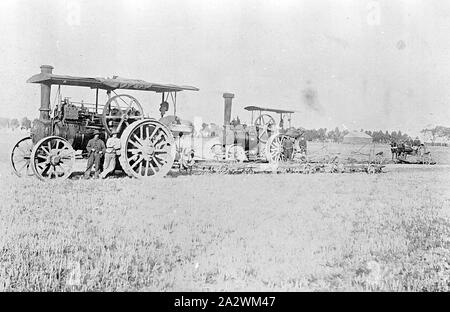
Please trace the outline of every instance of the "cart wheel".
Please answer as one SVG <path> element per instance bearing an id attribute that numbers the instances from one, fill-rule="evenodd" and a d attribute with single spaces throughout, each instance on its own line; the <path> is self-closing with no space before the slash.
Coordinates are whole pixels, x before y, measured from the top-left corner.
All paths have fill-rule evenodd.
<path id="1" fill-rule="evenodd" d="M 189 148 L 184 148 L 182 152 L 180 153 L 179 166 L 179 171 L 182 172 L 192 173 L 192 169 L 195 164 L 195 163 L 194 159 L 192 155 L 193 151 Z"/>
<path id="2" fill-rule="evenodd" d="M 28 176 L 32 176 L 33 172 L 30 166 L 30 159 L 33 146 L 31 137 L 25 137 L 17 142 L 12 149 L 11 154 L 10 163 L 14 173 L 19 177 Z"/>
<path id="3" fill-rule="evenodd" d="M 271 136 L 267 142 L 265 149 L 265 151 L 266 159 L 271 163 L 276 163 L 287 160 L 286 157 L 284 149 L 284 144 L 286 140 L 290 140 L 288 139 L 290 138 L 285 135 L 280 134 L 276 134 L 276 135 Z"/>
<path id="4" fill-rule="evenodd" d="M 383 164 L 385 160 L 383 152 L 379 152 L 381 153 L 377 153 L 375 157 L 375 163 L 379 165 L 382 165 Z"/>
<path id="5" fill-rule="evenodd" d="M 242 162 L 246 160 L 247 156 L 246 158 L 245 152 L 242 146 L 234 144 L 227 148 L 226 159 L 229 160 L 233 160 L 238 162 Z"/>
<path id="6" fill-rule="evenodd" d="M 176 150 L 175 149 L 175 142 L 172 134 L 169 129 L 161 123 L 155 120 L 148 119 L 136 121 L 129 125 L 121 135 L 121 154 L 119 160 L 123 169 L 130 177 L 141 178 L 153 176 L 165 176 L 171 169 L 175 159 Z"/>
<path id="7" fill-rule="evenodd" d="M 422 164 L 430 165 L 432 163 L 432 159 L 430 153 L 431 152 L 429 152 L 425 153 L 422 157 Z"/>
<path id="8" fill-rule="evenodd" d="M 371 174 L 371 175 L 376 173 L 376 169 L 373 165 L 369 165 L 367 169 L 367 173 L 370 174 Z"/>
<path id="9" fill-rule="evenodd" d="M 224 153 L 222 144 L 217 144 L 219 143 L 212 145 L 210 149 L 211 153 L 211 154 L 215 160 L 223 160 L 224 158 Z"/>
<path id="10" fill-rule="evenodd" d="M 102 120 L 103 125 L 108 134 L 111 135 L 113 130 L 117 130 L 120 134 L 122 128 L 125 128 L 133 122 L 137 120 L 142 120 L 144 117 L 144 113 L 141 104 L 135 98 L 131 96 L 126 94 L 117 95 L 110 98 L 105 105 L 103 109 Z"/>
<path id="11" fill-rule="evenodd" d="M 327 163 L 329 164 L 325 164 L 324 167 L 324 172 L 327 173 L 334 173 L 335 171 L 335 166 L 336 168 L 335 164 L 331 163 Z"/>
<path id="12" fill-rule="evenodd" d="M 338 173 L 344 173 L 345 171 L 345 167 L 343 163 L 338 163 L 336 167 L 337 174 Z"/>
<path id="13" fill-rule="evenodd" d="M 67 140 L 57 136 L 50 136 L 43 139 L 36 143 L 32 150 L 30 161 L 30 165 L 37 178 L 44 181 L 52 179 L 63 180 L 68 178 L 72 174 L 75 161 L 75 151 Z"/>

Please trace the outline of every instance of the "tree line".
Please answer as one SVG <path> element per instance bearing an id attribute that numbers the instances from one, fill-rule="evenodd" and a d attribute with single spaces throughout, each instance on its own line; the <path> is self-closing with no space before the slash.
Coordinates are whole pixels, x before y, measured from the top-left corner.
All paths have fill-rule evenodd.
<path id="1" fill-rule="evenodd" d="M 342 131 L 337 127 L 333 130 L 328 130 L 327 128 L 311 129 L 301 129 L 304 133 L 306 140 L 311 141 L 315 141 L 342 142 L 345 135 L 349 133 L 348 129 Z M 375 131 L 361 129 L 360 131 L 365 133 L 372 137 L 374 143 L 389 143 L 393 141 L 398 143 L 412 141 L 414 138 L 407 134 L 402 132 L 401 130 L 392 132 L 379 130 Z M 433 128 L 425 128 L 420 131 L 426 142 L 433 143 L 439 138 L 450 141 L 450 127 L 441 126 L 437 126 Z"/>
<path id="2" fill-rule="evenodd" d="M 0 117 L 0 128 L 4 128 L 2 129 L 8 128 L 14 130 L 18 129 L 18 128 L 26 130 L 30 129 L 32 124 L 31 120 L 26 117 L 21 118 L 23 119 L 11 118 L 13 119 L 8 118 Z"/>
<path id="3" fill-rule="evenodd" d="M 322 141 L 335 142 L 339 143 L 343 141 L 345 135 L 346 135 L 350 132 L 347 130 L 341 130 L 337 127 L 333 130 L 328 130 L 327 128 L 311 129 L 303 129 L 305 138 L 308 141 Z M 365 133 L 373 138 L 373 142 L 378 143 L 389 143 L 392 141 L 400 142 L 398 141 L 407 141 L 412 139 L 409 135 L 400 131 L 393 131 L 391 132 L 379 130 L 377 131 L 367 130 L 361 129 L 360 131 Z"/>
<path id="4" fill-rule="evenodd" d="M 305 129 L 301 128 L 307 141 L 337 142 L 338 143 L 343 141 L 344 136 L 348 134 L 348 130 L 341 130 L 337 127 L 333 130 L 328 130 L 327 128 L 311 129 Z M 393 131 L 391 132 L 379 130 L 375 131 L 360 129 L 360 131 L 367 134 L 373 138 L 373 142 L 378 143 L 402 142 L 414 139 L 406 133 L 400 131 Z M 433 128 L 426 128 L 421 130 L 421 133 L 425 138 L 427 142 L 435 143 L 438 138 L 442 138 L 450 141 L 450 127 L 440 126 L 436 126 Z M 0 128 L 8 128 L 14 130 L 20 128 L 20 129 L 29 130 L 32 125 L 32 121 L 26 117 L 21 118 L 20 120 L 16 118 L 8 118 L 0 117 Z M 201 128 L 205 129 L 208 125 L 204 122 Z"/>

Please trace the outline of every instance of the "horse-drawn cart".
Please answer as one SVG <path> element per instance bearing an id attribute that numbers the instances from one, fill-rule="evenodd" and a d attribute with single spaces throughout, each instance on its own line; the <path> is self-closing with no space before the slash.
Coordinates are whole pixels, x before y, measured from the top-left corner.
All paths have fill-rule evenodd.
<path id="1" fill-rule="evenodd" d="M 403 142 L 399 144 L 396 142 L 390 142 L 391 149 L 392 159 L 398 163 L 403 164 L 424 164 L 431 165 L 436 163 L 432 158 L 431 153 L 424 144 L 417 140 L 415 144 L 407 143 Z"/>

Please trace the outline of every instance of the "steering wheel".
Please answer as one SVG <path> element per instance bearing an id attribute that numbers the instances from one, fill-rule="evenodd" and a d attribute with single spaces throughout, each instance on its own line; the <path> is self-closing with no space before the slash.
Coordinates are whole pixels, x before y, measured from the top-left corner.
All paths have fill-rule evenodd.
<path id="1" fill-rule="evenodd" d="M 258 116 L 254 122 L 255 127 L 256 126 L 258 133 L 258 140 L 263 143 L 266 143 L 268 139 L 275 130 L 275 125 L 276 125 L 275 121 L 273 117 L 267 114 L 263 114 L 259 116 Z"/>
<path id="2" fill-rule="evenodd" d="M 121 132 L 123 125 L 127 126 L 133 122 L 140 119 L 144 118 L 143 110 L 141 105 L 135 98 L 131 96 L 126 94 L 117 95 L 109 99 L 104 106 L 103 111 L 102 118 L 102 122 L 108 134 L 111 135 L 114 130 Z"/>

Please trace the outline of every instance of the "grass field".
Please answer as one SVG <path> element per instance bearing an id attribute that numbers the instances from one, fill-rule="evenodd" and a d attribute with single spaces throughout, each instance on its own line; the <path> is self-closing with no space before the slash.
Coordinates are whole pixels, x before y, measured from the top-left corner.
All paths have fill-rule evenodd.
<path id="1" fill-rule="evenodd" d="M 402 169 L 377 175 L 357 174 L 189 176 L 142 181 L 127 178 L 99 180 L 68 180 L 63 182 L 44 184 L 32 178 L 19 179 L 9 173 L 6 149 L 0 152 L 0 290 L 11 291 L 35 290 L 39 291 L 122 290 L 177 291 L 265 290 L 274 291 L 335 290 L 450 291 L 450 168 L 431 166 L 420 169 Z M 11 139 L 3 137 L 4 143 Z"/>

